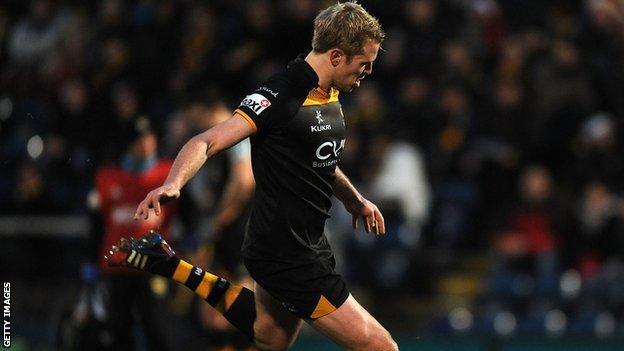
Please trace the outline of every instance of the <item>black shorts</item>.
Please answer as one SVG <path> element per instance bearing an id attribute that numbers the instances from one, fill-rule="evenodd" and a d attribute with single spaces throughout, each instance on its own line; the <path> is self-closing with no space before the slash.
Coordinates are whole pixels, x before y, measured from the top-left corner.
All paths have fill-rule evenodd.
<path id="1" fill-rule="evenodd" d="M 274 298 L 281 302 L 284 307 L 299 318 L 314 319 L 327 315 L 337 309 L 345 302 L 349 295 L 346 284 L 341 275 L 335 272 L 335 259 L 319 260 L 311 263 L 299 264 L 278 262 L 269 260 L 244 258 L 244 263 L 251 277 Z"/>

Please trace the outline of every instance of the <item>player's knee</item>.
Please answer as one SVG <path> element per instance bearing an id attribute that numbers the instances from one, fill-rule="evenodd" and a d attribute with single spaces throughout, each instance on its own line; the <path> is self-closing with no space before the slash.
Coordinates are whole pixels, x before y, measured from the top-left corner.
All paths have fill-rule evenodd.
<path id="1" fill-rule="evenodd" d="M 357 350 L 378 351 L 394 351 L 398 350 L 398 346 L 389 333 L 385 330 L 382 330 L 371 333 L 367 339 L 364 344 L 357 348 Z"/>
<path id="2" fill-rule="evenodd" d="M 256 322 L 254 325 L 254 340 L 257 347 L 264 351 L 276 351 L 287 350 L 292 342 L 291 337 L 282 331 L 272 325 Z"/>
<path id="3" fill-rule="evenodd" d="M 386 350 L 393 351 L 397 351 L 399 350 L 398 345 L 392 337 L 388 333 L 388 338 L 383 342 L 385 343 L 383 346 L 385 351 Z"/>
<path id="4" fill-rule="evenodd" d="M 372 341 L 371 345 L 368 345 L 365 349 L 365 350 L 384 351 L 398 351 L 398 346 L 396 342 L 390 337 L 389 336 L 387 337 L 381 337 L 376 339 Z"/>
<path id="5" fill-rule="evenodd" d="M 279 340 L 267 338 L 256 338 L 255 343 L 256 347 L 263 351 L 283 351 L 289 349 L 290 343 L 283 340 Z"/>

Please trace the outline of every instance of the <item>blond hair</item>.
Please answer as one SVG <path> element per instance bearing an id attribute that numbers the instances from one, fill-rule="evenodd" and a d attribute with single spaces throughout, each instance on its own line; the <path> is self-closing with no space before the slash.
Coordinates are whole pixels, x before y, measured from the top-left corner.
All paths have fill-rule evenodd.
<path id="1" fill-rule="evenodd" d="M 318 14 L 314 21 L 314 31 L 312 43 L 312 48 L 314 52 L 323 53 L 333 48 L 338 48 L 344 51 L 348 58 L 363 52 L 363 47 L 367 40 L 372 40 L 381 44 L 385 38 L 385 34 L 378 20 L 367 12 L 362 6 L 354 2 L 346 2 L 344 3 L 338 3 L 325 9 Z"/>

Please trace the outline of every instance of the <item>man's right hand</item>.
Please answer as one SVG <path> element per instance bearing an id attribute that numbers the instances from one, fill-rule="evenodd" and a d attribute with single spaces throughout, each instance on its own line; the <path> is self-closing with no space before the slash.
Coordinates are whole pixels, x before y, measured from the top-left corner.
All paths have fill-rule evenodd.
<path id="1" fill-rule="evenodd" d="M 136 220 L 142 217 L 143 219 L 147 220 L 149 217 L 149 209 L 153 208 L 156 216 L 159 216 L 161 211 L 160 205 L 172 199 L 177 199 L 180 195 L 180 189 L 172 185 L 166 184 L 149 192 L 143 201 L 139 204 L 135 213 L 134 218 Z"/>

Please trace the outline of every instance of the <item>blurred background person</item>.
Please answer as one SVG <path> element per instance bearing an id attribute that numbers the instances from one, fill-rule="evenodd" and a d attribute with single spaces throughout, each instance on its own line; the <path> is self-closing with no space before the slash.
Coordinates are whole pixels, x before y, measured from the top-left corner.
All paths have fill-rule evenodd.
<path id="1" fill-rule="evenodd" d="M 249 214 L 249 202 L 255 186 L 251 165 L 251 152 L 249 140 L 245 139 L 217 156 L 210 159 L 189 183 L 186 190 L 191 203 L 185 206 L 185 211 L 192 210 L 195 214 L 188 230 L 196 234 L 199 244 L 196 251 L 190 253 L 194 263 L 232 282 L 251 288 L 253 283 L 242 263 L 241 247 Z M 191 313 L 197 313 L 204 333 L 209 344 L 217 350 L 246 349 L 251 347 L 251 343 L 247 340 L 246 336 L 233 327 L 222 315 L 209 305 L 195 298 L 193 294 L 180 289 L 181 293 L 192 299 L 192 304 L 188 306 Z M 231 109 L 212 92 L 196 97 L 179 117 L 187 119 L 190 125 L 188 138 L 231 117 Z"/>
<path id="2" fill-rule="evenodd" d="M 106 324 L 110 331 L 111 339 L 111 350 L 134 350 L 142 342 L 148 350 L 165 350 L 169 349 L 163 322 L 163 316 L 167 310 L 154 294 L 155 287 L 167 283 L 126 269 L 117 270 L 109 268 L 104 260 L 104 256 L 108 249 L 122 237 L 130 234 L 136 237 L 152 229 L 159 229 L 166 237 L 175 211 L 175 204 L 169 204 L 160 216 L 147 221 L 134 221 L 135 204 L 152 187 L 164 181 L 172 164 L 171 160 L 161 159 L 157 153 L 157 137 L 147 117 L 140 116 L 128 121 L 128 125 L 120 133 L 125 149 L 117 163 L 102 166 L 96 173 L 94 191 L 89 200 L 92 207 L 101 217 L 101 221 L 95 221 L 92 228 L 96 234 L 94 239 L 97 243 L 98 234 L 102 235 L 97 247 L 96 261 L 102 273 L 106 314 Z M 142 330 L 144 337 L 136 340 L 137 330 Z"/>
<path id="3" fill-rule="evenodd" d="M 526 168 L 520 177 L 519 192 L 519 201 L 511 205 L 500 230 L 493 239 L 495 259 L 492 266 L 493 270 L 489 285 L 493 299 L 506 299 L 534 294 L 539 297 L 553 299 L 558 292 L 559 256 L 558 248 L 562 239 L 559 233 L 560 219 L 554 192 L 551 175 L 548 170 L 541 166 L 533 165 Z"/>
<path id="4" fill-rule="evenodd" d="M 624 308 L 624 301 L 621 292 L 624 287 L 622 283 L 624 275 L 624 223 L 622 217 L 622 199 L 615 195 L 605 183 L 598 181 L 592 181 L 585 185 L 578 210 L 580 219 L 579 242 L 575 245 L 576 259 L 575 264 L 587 285 L 589 296 L 593 296 L 594 310 L 608 310 L 619 314 Z"/>

